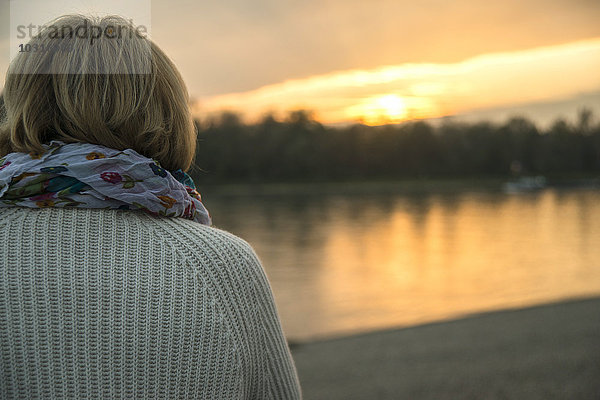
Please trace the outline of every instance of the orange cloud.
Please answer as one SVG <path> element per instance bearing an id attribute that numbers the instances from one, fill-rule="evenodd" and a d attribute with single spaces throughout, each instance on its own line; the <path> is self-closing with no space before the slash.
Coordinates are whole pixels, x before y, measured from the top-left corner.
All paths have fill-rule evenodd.
<path id="1" fill-rule="evenodd" d="M 375 69 L 342 71 L 302 79 L 290 80 L 245 92 L 228 94 L 201 99 L 194 106 L 195 116 L 203 116 L 226 110 L 241 112 L 249 120 L 257 119 L 266 112 L 281 114 L 293 109 L 309 109 L 315 111 L 317 119 L 325 123 L 360 121 L 373 124 L 442 116 L 466 112 L 478 108 L 513 105 L 521 103 L 550 100 L 599 89 L 600 81 L 600 37 L 588 40 L 515 52 L 487 54 L 456 63 L 442 64 L 408 64 L 384 66 Z"/>

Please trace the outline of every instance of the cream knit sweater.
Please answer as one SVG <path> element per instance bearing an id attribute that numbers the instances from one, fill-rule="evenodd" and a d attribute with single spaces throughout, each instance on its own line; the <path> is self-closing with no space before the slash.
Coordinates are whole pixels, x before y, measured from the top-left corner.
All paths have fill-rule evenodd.
<path id="1" fill-rule="evenodd" d="M 269 284 L 258 258 L 248 243 L 230 233 L 183 219 L 154 217 L 137 211 L 65 208 L 29 209 L 20 206 L 0 209 L 0 398 L 81 399 L 155 399 L 299 399 L 301 395 L 295 368 L 282 332 Z"/>

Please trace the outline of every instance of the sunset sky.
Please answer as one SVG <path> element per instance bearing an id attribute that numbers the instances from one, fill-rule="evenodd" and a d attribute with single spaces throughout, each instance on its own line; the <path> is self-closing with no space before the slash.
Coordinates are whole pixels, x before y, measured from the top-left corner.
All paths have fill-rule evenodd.
<path id="1" fill-rule="evenodd" d="M 311 109 L 318 120 L 328 123 L 355 121 L 376 124 L 419 118 L 435 118 L 452 115 L 483 115 L 491 117 L 544 109 L 559 116 L 584 105 L 600 111 L 600 5 L 597 0 L 544 0 L 489 2 L 470 0 L 445 1 L 363 0 L 305 0 L 211 1 L 151 1 L 151 36 L 175 62 L 184 77 L 193 101 L 195 115 L 201 117 L 225 109 L 243 112 L 251 120 L 269 111 L 278 113 L 297 108 Z M 9 6 L 7 0 L 1 0 L 2 23 L 0 73 L 5 74 L 9 58 Z M 108 13 L 115 0 L 98 2 Z"/>

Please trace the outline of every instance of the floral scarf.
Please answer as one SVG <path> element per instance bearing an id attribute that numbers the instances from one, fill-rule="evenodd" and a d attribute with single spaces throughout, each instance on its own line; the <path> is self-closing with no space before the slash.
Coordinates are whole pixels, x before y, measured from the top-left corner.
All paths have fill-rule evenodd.
<path id="1" fill-rule="evenodd" d="M 156 160 L 143 156 L 130 148 L 122 151 L 87 143 L 66 143 L 53 139 L 49 145 L 43 144 L 45 151 L 41 153 L 11 153 L 0 159 L 0 207 L 21 206 L 36 208 L 51 207 L 69 207 L 141 210 L 150 214 L 171 217 L 182 217 L 207 225 L 211 225 L 211 220 L 191 177 L 180 169 L 172 172 L 162 168 Z"/>

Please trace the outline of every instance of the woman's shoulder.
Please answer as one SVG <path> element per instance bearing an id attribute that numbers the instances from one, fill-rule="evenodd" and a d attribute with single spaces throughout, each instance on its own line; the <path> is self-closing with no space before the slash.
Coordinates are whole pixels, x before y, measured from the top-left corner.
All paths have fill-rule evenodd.
<path id="1" fill-rule="evenodd" d="M 156 221 L 154 229 L 156 235 L 163 236 L 166 240 L 170 240 L 177 246 L 185 248 L 189 251 L 194 252 L 199 252 L 206 256 L 211 255 L 219 257 L 225 256 L 234 257 L 242 257 L 248 261 L 259 262 L 252 246 L 246 240 L 228 231 L 217 227 L 204 225 L 182 218 L 161 218 Z"/>
<path id="2" fill-rule="evenodd" d="M 9 228 L 27 227 L 42 234 L 48 231 L 47 227 L 52 227 L 53 235 L 60 235 L 62 231 L 71 233 L 75 230 L 85 232 L 88 239 L 101 238 L 105 241 L 111 237 L 120 242 L 142 236 L 150 243 L 161 242 L 189 256 L 204 259 L 213 257 L 234 256 L 257 258 L 250 244 L 238 236 L 225 230 L 200 224 L 183 218 L 159 217 L 147 214 L 141 211 L 133 211 L 113 209 L 70 208 L 50 207 L 44 208 L 13 207 L 0 207 L 0 229 L 4 227 Z"/>
<path id="3" fill-rule="evenodd" d="M 149 235 L 153 236 L 153 241 L 157 241 L 162 245 L 167 245 L 180 254 L 187 264 L 209 280 L 213 280 L 213 284 L 226 286 L 226 282 L 234 286 L 236 291 L 253 292 L 261 292 L 270 291 L 270 286 L 261 262 L 253 248 L 246 240 L 230 232 L 216 227 L 203 225 L 185 218 L 176 218 L 156 217 L 142 213 L 129 213 L 122 215 L 126 218 L 133 218 L 147 229 Z"/>
<path id="4" fill-rule="evenodd" d="M 0 229 L 7 239 L 22 240 L 26 239 L 32 248 L 36 248 L 54 243 L 63 250 L 78 253 L 79 249 L 93 248 L 95 252 L 110 252 L 128 258 L 127 252 L 136 254 L 151 253 L 155 262 L 162 262 L 162 254 L 170 254 L 164 260 L 177 260 L 178 266 L 195 271 L 194 275 L 205 280 L 208 286 L 231 286 L 232 290 L 263 291 L 267 289 L 267 279 L 260 260 L 249 243 L 232 233 L 221 229 L 204 225 L 182 218 L 158 217 L 137 211 L 106 209 L 68 208 L 51 207 L 38 209 L 25 207 L 0 207 Z"/>

